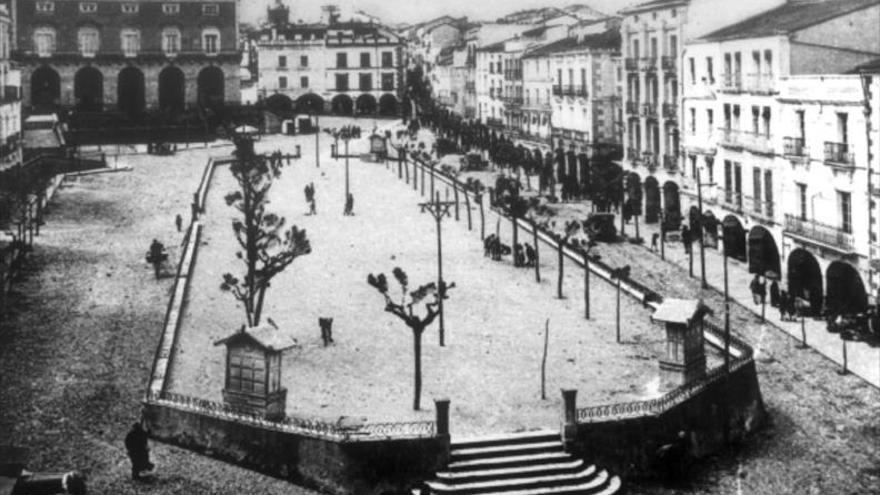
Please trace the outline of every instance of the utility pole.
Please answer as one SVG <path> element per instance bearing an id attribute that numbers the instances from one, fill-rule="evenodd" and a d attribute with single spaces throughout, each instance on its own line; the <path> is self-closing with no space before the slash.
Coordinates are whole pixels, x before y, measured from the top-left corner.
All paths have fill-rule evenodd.
<path id="1" fill-rule="evenodd" d="M 445 284 L 443 280 L 442 263 L 442 243 L 441 224 L 443 217 L 450 216 L 449 209 L 454 206 L 454 202 L 448 201 L 441 202 L 439 198 L 439 192 L 437 192 L 435 197 L 429 202 L 419 204 L 422 213 L 428 212 L 435 218 L 437 235 L 438 293 L 440 294 L 439 301 L 439 344 L 442 348 L 445 344 L 444 307 L 443 301 L 445 297 Z"/>
<path id="2" fill-rule="evenodd" d="M 702 185 L 700 175 L 700 168 L 696 167 L 696 174 L 699 217 L 698 221 L 699 233 L 698 231 L 700 250 L 701 272 L 701 285 L 703 289 L 708 289 L 708 285 L 706 280 L 705 261 L 704 231 L 703 224 L 702 192 Z"/>

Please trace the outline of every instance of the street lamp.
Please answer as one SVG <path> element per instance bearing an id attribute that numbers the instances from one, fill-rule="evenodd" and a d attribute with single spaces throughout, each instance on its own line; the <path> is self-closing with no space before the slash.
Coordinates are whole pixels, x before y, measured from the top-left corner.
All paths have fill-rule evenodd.
<path id="1" fill-rule="evenodd" d="M 616 280 L 616 343 L 621 343 L 620 312 L 621 281 L 624 278 L 629 278 L 631 268 L 628 264 L 626 266 L 615 269 L 611 271 L 611 277 Z"/>
<path id="2" fill-rule="evenodd" d="M 318 115 L 314 114 L 315 123 L 316 149 L 316 168 L 320 168 L 320 149 L 319 144 L 320 128 L 319 124 Z"/>
<path id="3" fill-rule="evenodd" d="M 439 191 L 433 199 L 429 202 L 419 204 L 422 213 L 429 212 L 434 218 L 436 223 L 437 241 L 438 284 L 439 302 L 439 346 L 445 346 L 444 306 L 443 302 L 446 286 L 443 280 L 442 267 L 442 249 L 441 222 L 444 216 L 449 216 L 449 209 L 453 206 L 454 202 L 446 201 L 442 203 L 439 199 Z"/>

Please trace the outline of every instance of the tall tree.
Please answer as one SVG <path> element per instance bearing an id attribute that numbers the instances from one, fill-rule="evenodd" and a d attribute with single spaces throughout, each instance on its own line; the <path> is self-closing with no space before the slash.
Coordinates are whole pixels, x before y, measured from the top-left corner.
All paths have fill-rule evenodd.
<path id="1" fill-rule="evenodd" d="M 225 196 L 226 204 L 234 207 L 242 214 L 242 218 L 234 219 L 231 225 L 241 249 L 236 254 L 246 265 L 245 275 L 240 279 L 229 273 L 224 273 L 221 290 L 232 293 L 235 298 L 243 304 L 248 326 L 259 326 L 266 292 L 272 279 L 287 268 L 296 258 L 311 253 L 311 247 L 305 230 L 293 225 L 285 229 L 286 219 L 276 214 L 267 212 L 268 194 L 274 180 L 280 176 L 283 161 L 277 157 L 269 157 L 255 154 L 252 139 L 246 136 L 233 135 L 236 159 L 230 167 L 240 189 Z"/>
<path id="2" fill-rule="evenodd" d="M 384 310 L 400 318 L 412 330 L 414 354 L 414 391 L 413 410 L 419 410 L 422 384 L 421 369 L 421 341 L 424 330 L 432 323 L 439 313 L 439 303 L 441 298 L 448 298 L 446 293 L 448 289 L 454 287 L 455 283 L 438 287 L 434 282 L 420 286 L 416 291 L 408 292 L 408 276 L 401 268 L 395 267 L 392 272 L 401 289 L 400 302 L 395 302 L 389 293 L 388 280 L 382 272 L 377 277 L 370 273 L 367 279 L 368 283 L 384 296 L 386 305 Z M 424 301 L 426 314 L 422 317 L 415 313 L 413 307 L 417 305 Z M 431 296 L 432 300 L 425 300 Z"/>

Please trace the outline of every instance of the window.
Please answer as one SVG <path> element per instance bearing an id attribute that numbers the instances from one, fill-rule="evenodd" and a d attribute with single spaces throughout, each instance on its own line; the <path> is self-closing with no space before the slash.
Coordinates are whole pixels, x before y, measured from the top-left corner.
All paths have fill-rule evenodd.
<path id="1" fill-rule="evenodd" d="M 756 75 L 761 73 L 761 52 L 756 50 L 752 52 L 752 56 L 753 62 L 754 72 Z"/>
<path id="2" fill-rule="evenodd" d="M 697 83 L 696 82 L 695 60 L 693 57 L 689 57 L 688 62 L 690 81 L 692 85 Z"/>
<path id="3" fill-rule="evenodd" d="M 762 210 L 761 206 L 762 188 L 762 170 L 758 168 L 753 168 L 753 210 L 759 214 Z"/>
<path id="4" fill-rule="evenodd" d="M 202 7 L 202 15 L 219 15 L 219 5 L 214 3 L 204 4 Z"/>
<path id="5" fill-rule="evenodd" d="M 93 13 L 97 11 L 97 3 L 93 2 L 79 2 L 79 11 L 82 13 Z"/>
<path id="6" fill-rule="evenodd" d="M 162 34 L 162 46 L 163 52 L 167 55 L 176 55 L 180 50 L 180 42 L 181 36 L 179 28 L 164 28 Z"/>
<path id="7" fill-rule="evenodd" d="M 851 201 L 851 193 L 841 191 L 837 191 L 840 222 L 840 228 L 843 232 L 852 233 L 852 224 Z"/>
<path id="8" fill-rule="evenodd" d="M 349 88 L 349 74 L 336 74 L 336 91 L 347 91 Z"/>
<path id="9" fill-rule="evenodd" d="M 707 180 L 709 184 L 714 184 L 714 158 L 710 156 L 705 156 L 704 159 L 707 172 Z"/>
<path id="10" fill-rule="evenodd" d="M 771 111 L 770 107 L 762 107 L 762 131 L 764 136 L 768 138 L 770 137 L 771 123 Z"/>
<path id="11" fill-rule="evenodd" d="M 714 113 L 712 109 L 707 109 L 706 111 L 707 123 L 707 127 L 710 134 L 712 132 L 711 131 L 714 127 Z"/>
<path id="12" fill-rule="evenodd" d="M 848 144 L 848 117 L 847 113 L 836 113 L 837 127 L 837 134 L 838 142 L 842 144 Z"/>
<path id="13" fill-rule="evenodd" d="M 689 159 L 691 167 L 691 176 L 694 178 L 698 177 L 697 176 L 697 159 L 696 155 L 689 155 Z"/>
<path id="14" fill-rule="evenodd" d="M 306 76 L 302 76 L 300 79 L 300 87 L 303 88 L 308 88 L 309 86 L 309 78 Z"/>
<path id="15" fill-rule="evenodd" d="M 167 15 L 173 15 L 179 13 L 179 4 L 175 3 L 166 3 L 162 5 L 162 12 Z"/>
<path id="16" fill-rule="evenodd" d="M 773 71 L 772 64 L 772 59 L 773 59 L 771 50 L 764 50 L 764 72 L 767 77 L 772 78 Z"/>
<path id="17" fill-rule="evenodd" d="M 658 55 L 658 41 L 656 37 L 654 37 L 650 39 L 650 57 L 655 59 Z"/>
<path id="18" fill-rule="evenodd" d="M 36 12 L 41 13 L 50 13 L 54 12 L 54 2 L 50 1 L 38 1 L 36 4 Z"/>
<path id="19" fill-rule="evenodd" d="M 79 29 L 78 34 L 78 47 L 81 54 L 86 57 L 94 57 L 99 48 L 99 33 L 97 29 L 93 27 L 84 27 Z"/>
<path id="20" fill-rule="evenodd" d="M 669 44 L 668 48 L 669 52 L 668 55 L 672 57 L 677 57 L 678 51 L 677 44 L 678 40 L 676 35 L 670 35 L 669 40 Z"/>
<path id="21" fill-rule="evenodd" d="M 752 134 L 759 134 L 759 124 L 760 108 L 757 106 L 752 106 Z"/>
<path id="22" fill-rule="evenodd" d="M 393 91 L 394 87 L 395 75 L 392 73 L 383 73 L 381 76 L 381 89 L 384 91 Z"/>
<path id="23" fill-rule="evenodd" d="M 798 131 L 797 138 L 798 136 L 801 140 L 805 140 L 805 110 L 796 110 L 796 124 Z"/>
<path id="24" fill-rule="evenodd" d="M 56 33 L 54 29 L 50 27 L 41 27 L 34 30 L 34 44 L 35 50 L 40 57 L 48 57 L 55 51 Z"/>
<path id="25" fill-rule="evenodd" d="M 696 134 L 696 109 L 694 108 L 690 108 L 689 110 L 690 118 L 689 120 L 690 132 L 692 135 Z"/>
<path id="26" fill-rule="evenodd" d="M 288 80 L 286 76 L 279 76 L 278 81 L 278 87 L 281 89 L 286 89 L 288 86 Z"/>
<path id="27" fill-rule="evenodd" d="M 798 215 L 801 220 L 807 220 L 807 185 L 802 183 L 797 183 L 798 197 L 798 208 L 799 206 Z"/>
<path id="28" fill-rule="evenodd" d="M 202 32 L 202 45 L 204 53 L 209 54 L 215 54 L 219 52 L 220 48 L 220 33 L 218 29 L 212 27 L 210 28 L 205 28 Z"/>
<path id="29" fill-rule="evenodd" d="M 337 53 L 336 56 L 336 68 L 347 68 L 347 54 L 345 53 Z"/>
<path id="30" fill-rule="evenodd" d="M 286 68 L 287 66 L 287 57 L 284 55 L 279 55 L 278 58 L 278 68 Z"/>
<path id="31" fill-rule="evenodd" d="M 726 201 L 730 202 L 730 196 L 732 180 L 732 163 L 728 160 L 724 160 L 724 181 L 725 197 Z"/>
<path id="32" fill-rule="evenodd" d="M 383 68 L 388 68 L 393 67 L 393 52 L 382 52 L 381 57 L 381 64 Z"/>
<path id="33" fill-rule="evenodd" d="M 723 105 L 724 123 L 724 129 L 729 131 L 732 127 L 731 118 L 731 108 L 730 104 L 726 103 Z"/>
<path id="34" fill-rule="evenodd" d="M 764 200 L 765 212 L 764 210 L 765 215 L 769 217 L 773 217 L 773 187 L 772 170 L 764 170 L 764 194 L 765 202 Z"/>
<path id="35" fill-rule="evenodd" d="M 121 45 L 123 53 L 126 57 L 131 57 L 136 56 L 140 49 L 140 33 L 137 29 L 126 28 L 121 31 Z"/>
<path id="36" fill-rule="evenodd" d="M 121 5 L 121 9 L 122 13 L 129 14 L 134 14 L 139 12 L 139 5 L 135 3 L 124 3 L 122 4 Z"/>
<path id="37" fill-rule="evenodd" d="M 714 84 L 714 77 L 713 58 L 711 57 L 707 57 L 706 59 L 706 63 L 708 83 L 710 84 Z"/>
<path id="38" fill-rule="evenodd" d="M 368 91 L 372 90 L 372 74 L 359 74 L 359 89 L 363 91 Z"/>
<path id="39" fill-rule="evenodd" d="M 366 52 L 360 54 L 360 67 L 365 68 L 367 68 L 371 66 L 370 57 L 370 53 Z"/>
<path id="40" fill-rule="evenodd" d="M 633 40 L 632 49 L 632 56 L 635 58 L 639 58 L 641 54 L 640 51 L 640 44 L 638 39 L 634 39 L 636 40 Z"/>
<path id="41" fill-rule="evenodd" d="M 229 358 L 229 390 L 265 394 L 265 385 L 264 380 L 266 373 L 264 360 L 259 357 L 245 355 L 238 353 L 232 353 Z"/>
<path id="42" fill-rule="evenodd" d="M 302 56 L 300 56 L 300 67 L 301 67 L 305 68 L 309 66 L 309 61 L 308 56 L 304 55 Z"/>

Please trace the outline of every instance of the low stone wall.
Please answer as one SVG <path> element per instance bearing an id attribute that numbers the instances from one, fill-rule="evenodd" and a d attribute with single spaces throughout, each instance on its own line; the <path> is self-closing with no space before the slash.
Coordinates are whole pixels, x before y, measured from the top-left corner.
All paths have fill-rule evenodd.
<path id="1" fill-rule="evenodd" d="M 379 495 L 386 493 L 402 493 L 430 478 L 448 462 L 449 435 L 414 438 L 390 438 L 348 439 L 282 430 L 271 426 L 177 406 L 153 401 L 144 403 L 143 418 L 147 430 L 153 438 L 308 487 L 335 494 Z"/>

